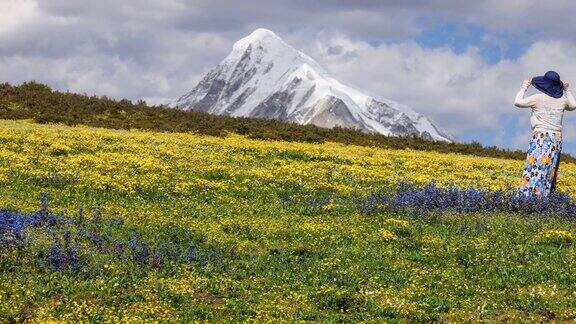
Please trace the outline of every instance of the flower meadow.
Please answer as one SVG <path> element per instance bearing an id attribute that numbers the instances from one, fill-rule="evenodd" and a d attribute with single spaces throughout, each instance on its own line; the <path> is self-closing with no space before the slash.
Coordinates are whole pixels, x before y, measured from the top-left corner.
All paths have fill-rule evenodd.
<path id="1" fill-rule="evenodd" d="M 575 223 L 576 164 L 562 163 L 559 170 L 558 192 L 545 201 L 516 196 L 512 190 L 520 179 L 523 161 L 409 150 L 397 150 L 330 143 L 316 144 L 253 140 L 235 134 L 223 138 L 181 133 L 160 133 L 35 124 L 25 121 L 1 120 L 0 131 L 0 322 L 88 321 L 125 322 L 160 321 L 249 321 L 390 322 L 463 321 L 570 321 L 576 319 L 576 270 Z"/>

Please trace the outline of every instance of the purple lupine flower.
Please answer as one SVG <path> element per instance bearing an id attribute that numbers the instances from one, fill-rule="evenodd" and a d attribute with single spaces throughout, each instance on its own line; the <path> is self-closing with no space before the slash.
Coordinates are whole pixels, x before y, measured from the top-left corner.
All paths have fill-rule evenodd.
<path id="1" fill-rule="evenodd" d="M 63 235 L 65 247 L 68 247 L 70 245 L 70 241 L 71 235 L 69 231 L 67 231 L 69 230 L 65 231 Z"/>
<path id="2" fill-rule="evenodd" d="M 153 255 L 151 261 L 151 267 L 154 269 L 158 269 L 160 266 L 160 259 L 157 255 Z"/>
<path id="3" fill-rule="evenodd" d="M 148 246 L 145 242 L 142 241 L 138 242 L 133 239 L 129 241 L 129 246 L 131 253 L 132 260 L 136 262 L 146 264 L 148 261 L 150 254 Z"/>
<path id="4" fill-rule="evenodd" d="M 498 190 L 493 192 L 472 187 L 459 189 L 453 185 L 446 188 L 440 188 L 433 182 L 426 184 L 421 189 L 412 184 L 405 182 L 399 182 L 395 192 L 383 195 L 369 194 L 358 206 L 362 213 L 368 214 L 385 207 L 394 211 L 406 210 L 416 214 L 447 211 L 471 213 L 476 212 L 502 212 L 517 213 L 525 215 L 534 214 L 545 215 L 553 215 L 572 218 L 576 213 L 576 203 L 567 194 L 554 192 L 547 197 L 541 198 L 534 195 L 521 194 L 513 190 Z"/>
<path id="5" fill-rule="evenodd" d="M 63 269 L 62 258 L 61 260 L 60 253 L 60 245 L 57 243 L 53 243 L 50 248 L 49 254 L 48 254 L 47 258 L 47 262 L 50 269 L 50 270 L 55 271 L 59 271 Z"/>
<path id="6" fill-rule="evenodd" d="M 84 233 L 84 236 L 90 240 L 99 250 L 105 253 L 109 253 L 108 247 L 106 245 L 103 239 L 99 234 L 97 228 L 93 227 L 90 231 Z"/>
<path id="7" fill-rule="evenodd" d="M 25 241 L 24 228 L 25 230 L 25 220 L 24 216 L 16 212 L 11 211 L 4 209 L 0 209 L 0 247 L 11 246 L 20 243 L 24 243 Z"/>
<path id="8" fill-rule="evenodd" d="M 196 246 L 192 243 L 191 242 L 183 256 L 183 260 L 187 262 L 188 263 L 193 263 L 199 260 L 198 259 L 198 258 L 196 250 Z"/>
<path id="9" fill-rule="evenodd" d="M 48 267 L 51 271 L 60 271 L 68 269 L 75 271 L 79 270 L 81 268 L 78 257 L 77 258 L 76 246 L 70 246 L 62 248 L 59 243 L 55 242 L 51 246 L 48 254 L 46 260 Z"/>
<path id="10" fill-rule="evenodd" d="M 114 244 L 114 246 L 113 250 L 116 255 L 120 257 L 122 256 L 124 249 L 124 244 L 120 242 L 118 242 Z"/>

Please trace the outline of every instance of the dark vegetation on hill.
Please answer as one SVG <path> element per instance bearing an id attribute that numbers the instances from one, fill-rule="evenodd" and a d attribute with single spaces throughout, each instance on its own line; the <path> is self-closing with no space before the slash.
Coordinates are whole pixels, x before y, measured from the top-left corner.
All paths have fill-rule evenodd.
<path id="1" fill-rule="evenodd" d="M 193 132 L 204 135 L 225 136 L 229 132 L 245 135 L 251 138 L 321 143 L 328 141 L 367 146 L 384 147 L 398 149 L 411 148 L 409 149 L 436 151 L 444 153 L 452 152 L 471 155 L 518 159 L 525 159 L 525 152 L 505 150 L 495 147 L 485 147 L 476 142 L 470 143 L 450 143 L 426 140 L 414 136 L 406 137 L 394 137 L 375 134 L 369 134 L 355 130 L 339 128 L 327 129 L 309 125 L 301 125 L 264 119 L 217 116 L 195 111 L 182 111 L 161 106 L 148 106 L 143 100 L 135 103 L 125 99 L 115 100 L 105 97 L 90 96 L 82 94 L 66 93 L 51 90 L 48 86 L 35 82 L 27 82 L 15 87 L 7 83 L 0 84 L 0 119 L 32 119 L 39 123 L 62 123 L 68 125 L 82 125 L 118 129 L 136 129 L 171 132 Z M 567 154 L 562 154 L 562 161 L 576 162 L 575 158 Z"/>

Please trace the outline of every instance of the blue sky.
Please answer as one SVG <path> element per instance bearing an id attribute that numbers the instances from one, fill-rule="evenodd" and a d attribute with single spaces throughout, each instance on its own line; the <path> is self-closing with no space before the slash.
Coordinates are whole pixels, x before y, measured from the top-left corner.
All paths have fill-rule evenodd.
<path id="1" fill-rule="evenodd" d="M 524 77 L 541 74 L 551 69 L 557 70 L 563 78 L 576 84 L 576 25 L 573 21 L 576 4 L 568 0 L 558 0 L 552 4 L 529 0 L 487 0 L 483 1 L 421 0 L 394 1 L 344 0 L 309 1 L 303 0 L 249 0 L 241 1 L 205 0 L 124 0 L 121 5 L 112 0 L 88 1 L 65 0 L 0 0 L 0 81 L 18 83 L 30 80 L 41 81 L 57 89 L 135 100 L 143 99 L 151 103 L 168 103 L 193 88 L 205 73 L 227 55 L 235 41 L 257 28 L 268 28 L 294 46 L 310 55 L 342 82 L 408 105 L 427 116 L 462 140 L 524 150 L 530 136 L 529 111 L 516 108 L 511 103 Z M 569 111 L 564 120 L 564 151 L 576 154 L 576 120 Z"/>
<path id="2" fill-rule="evenodd" d="M 482 56 L 488 63 L 493 64 L 498 62 L 503 59 L 517 59 L 527 48 L 529 43 L 520 38 L 508 35 L 491 35 L 499 40 L 499 43 L 487 41 L 485 38 L 488 34 L 482 26 L 473 24 L 467 24 L 454 21 L 437 21 L 439 22 L 428 23 L 421 33 L 411 38 L 426 48 L 435 48 L 449 46 L 455 53 L 460 54 L 464 52 L 470 47 L 478 47 Z"/>

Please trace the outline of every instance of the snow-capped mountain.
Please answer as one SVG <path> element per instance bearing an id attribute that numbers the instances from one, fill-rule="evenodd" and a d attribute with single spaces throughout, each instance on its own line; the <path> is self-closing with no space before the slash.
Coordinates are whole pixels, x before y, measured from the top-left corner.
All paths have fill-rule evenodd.
<path id="1" fill-rule="evenodd" d="M 352 128 L 389 135 L 408 135 L 413 134 L 430 139 L 449 141 L 456 140 L 453 136 L 437 127 L 427 118 L 406 106 L 390 100 L 368 95 L 358 90 L 343 84 L 333 78 L 316 62 L 310 57 L 287 44 L 273 32 L 265 29 L 258 29 L 236 42 L 231 53 L 219 64 L 207 73 L 194 89 L 177 100 L 171 106 L 179 109 L 203 111 L 214 114 L 241 117 L 252 117 L 267 118 L 331 128 L 337 126 Z"/>

